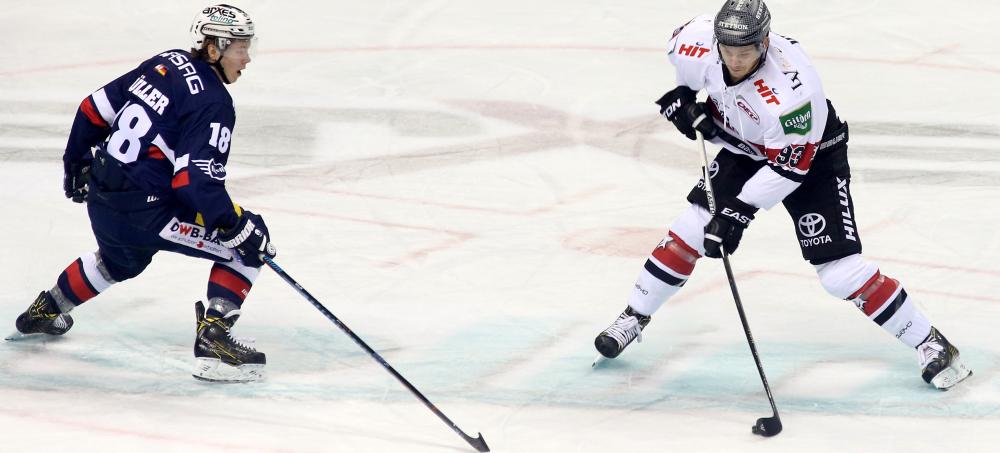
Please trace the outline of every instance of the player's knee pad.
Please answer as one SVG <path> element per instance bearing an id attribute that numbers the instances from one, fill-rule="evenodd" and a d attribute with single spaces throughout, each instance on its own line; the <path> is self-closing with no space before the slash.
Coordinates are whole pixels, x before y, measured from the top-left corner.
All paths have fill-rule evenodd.
<path id="1" fill-rule="evenodd" d="M 113 277 L 99 250 L 96 250 L 93 254 L 81 256 L 81 259 L 84 265 L 84 269 L 90 282 L 98 292 L 102 292 L 108 287 L 120 281 Z"/>
<path id="2" fill-rule="evenodd" d="M 856 254 L 815 266 L 822 285 L 827 292 L 840 299 L 852 299 L 878 272 L 878 266 L 862 258 L 861 254 Z"/>
<path id="3" fill-rule="evenodd" d="M 691 204 L 673 223 L 670 227 L 671 235 L 679 240 L 700 256 L 704 256 L 704 229 L 712 217 L 708 211 L 700 206 Z"/>
<path id="4" fill-rule="evenodd" d="M 693 270 L 695 263 L 700 256 L 697 251 L 680 239 L 673 230 L 657 246 L 646 261 L 633 290 L 628 299 L 628 304 L 640 313 L 647 314 L 652 314 L 669 298 L 679 291 L 686 283 Z"/>
<path id="5" fill-rule="evenodd" d="M 656 269 L 649 271 L 672 286 L 682 286 L 693 271 L 696 262 L 700 255 L 697 251 L 680 238 L 673 230 L 666 236 L 651 253 L 652 262 L 647 263 L 647 271 L 650 263 L 666 275 L 660 276 Z"/>
<path id="6" fill-rule="evenodd" d="M 106 272 L 106 275 L 110 277 L 114 282 L 121 282 L 136 277 L 148 266 L 151 261 L 151 256 L 134 257 L 131 259 L 119 260 L 115 260 L 98 250 L 95 254 L 98 258 L 98 262 L 103 268 L 102 273 Z"/>

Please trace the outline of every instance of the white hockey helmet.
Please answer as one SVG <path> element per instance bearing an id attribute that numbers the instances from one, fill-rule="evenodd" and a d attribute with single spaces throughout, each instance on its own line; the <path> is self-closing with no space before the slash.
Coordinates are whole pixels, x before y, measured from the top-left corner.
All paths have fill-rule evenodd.
<path id="1" fill-rule="evenodd" d="M 247 13 L 236 7 L 225 4 L 218 4 L 205 8 L 196 15 L 190 29 L 193 49 L 201 49 L 207 37 L 217 37 L 217 44 L 220 51 L 224 51 L 233 40 L 253 40 L 255 31 L 253 22 Z"/>

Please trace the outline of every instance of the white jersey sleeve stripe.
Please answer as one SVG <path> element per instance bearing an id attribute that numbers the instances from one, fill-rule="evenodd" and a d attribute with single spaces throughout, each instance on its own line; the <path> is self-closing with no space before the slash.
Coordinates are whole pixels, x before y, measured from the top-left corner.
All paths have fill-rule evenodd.
<path id="1" fill-rule="evenodd" d="M 174 165 L 174 172 L 175 174 L 187 168 L 189 163 L 189 155 L 185 155 L 175 160 Z"/>
<path id="2" fill-rule="evenodd" d="M 160 135 L 158 135 L 153 139 L 152 144 L 159 148 L 164 155 L 171 163 L 175 165 L 175 173 L 177 169 L 176 166 L 177 165 L 176 160 L 175 153 L 166 143 Z M 186 166 L 186 160 L 185 162 L 185 168 Z"/>
<path id="3" fill-rule="evenodd" d="M 102 88 L 91 94 L 95 106 L 101 116 L 109 125 L 112 124 L 116 116 L 116 111 L 112 106 L 103 88 Z"/>

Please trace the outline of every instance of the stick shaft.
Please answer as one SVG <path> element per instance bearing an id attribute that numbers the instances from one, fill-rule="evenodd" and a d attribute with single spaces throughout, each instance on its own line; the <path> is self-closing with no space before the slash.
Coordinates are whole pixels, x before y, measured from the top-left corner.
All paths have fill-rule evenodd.
<path id="1" fill-rule="evenodd" d="M 478 450 L 484 452 L 490 451 L 480 433 L 477 438 L 471 437 L 463 431 L 431 402 L 421 392 L 399 373 L 379 354 L 374 350 L 322 304 L 268 256 L 262 255 L 264 262 L 327 318 L 345 333 L 360 347 L 365 351 L 425 405 L 429 409 L 472 446 Z"/>

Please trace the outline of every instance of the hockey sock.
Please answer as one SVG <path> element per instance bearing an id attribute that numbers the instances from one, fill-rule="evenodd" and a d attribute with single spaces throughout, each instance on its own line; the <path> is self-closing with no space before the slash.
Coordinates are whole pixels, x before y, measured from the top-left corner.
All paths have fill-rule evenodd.
<path id="1" fill-rule="evenodd" d="M 700 255 L 671 231 L 667 237 L 653 250 L 638 278 L 633 289 L 628 298 L 628 304 L 637 312 L 644 315 L 651 315 L 683 287 L 694 268 L 696 262 Z"/>
<path id="2" fill-rule="evenodd" d="M 237 307 L 241 306 L 249 292 L 259 272 L 259 268 L 249 267 L 234 261 L 224 263 L 218 262 L 213 265 L 209 278 L 207 293 L 208 300 L 219 298 L 234 302 Z M 223 313 L 214 312 L 210 305 L 207 316 L 221 317 Z"/>
<path id="3" fill-rule="evenodd" d="M 847 299 L 852 301 L 873 321 L 905 344 L 911 347 L 917 347 L 930 333 L 931 325 L 929 321 L 909 298 L 904 288 L 894 279 L 884 276 L 877 270 L 875 274 L 862 287 Z"/>
<path id="4" fill-rule="evenodd" d="M 98 252 L 94 252 L 82 256 L 70 264 L 60 275 L 55 286 L 50 290 L 50 294 L 56 302 L 59 309 L 62 313 L 67 313 L 77 306 L 96 296 L 115 283 L 109 274 Z"/>

